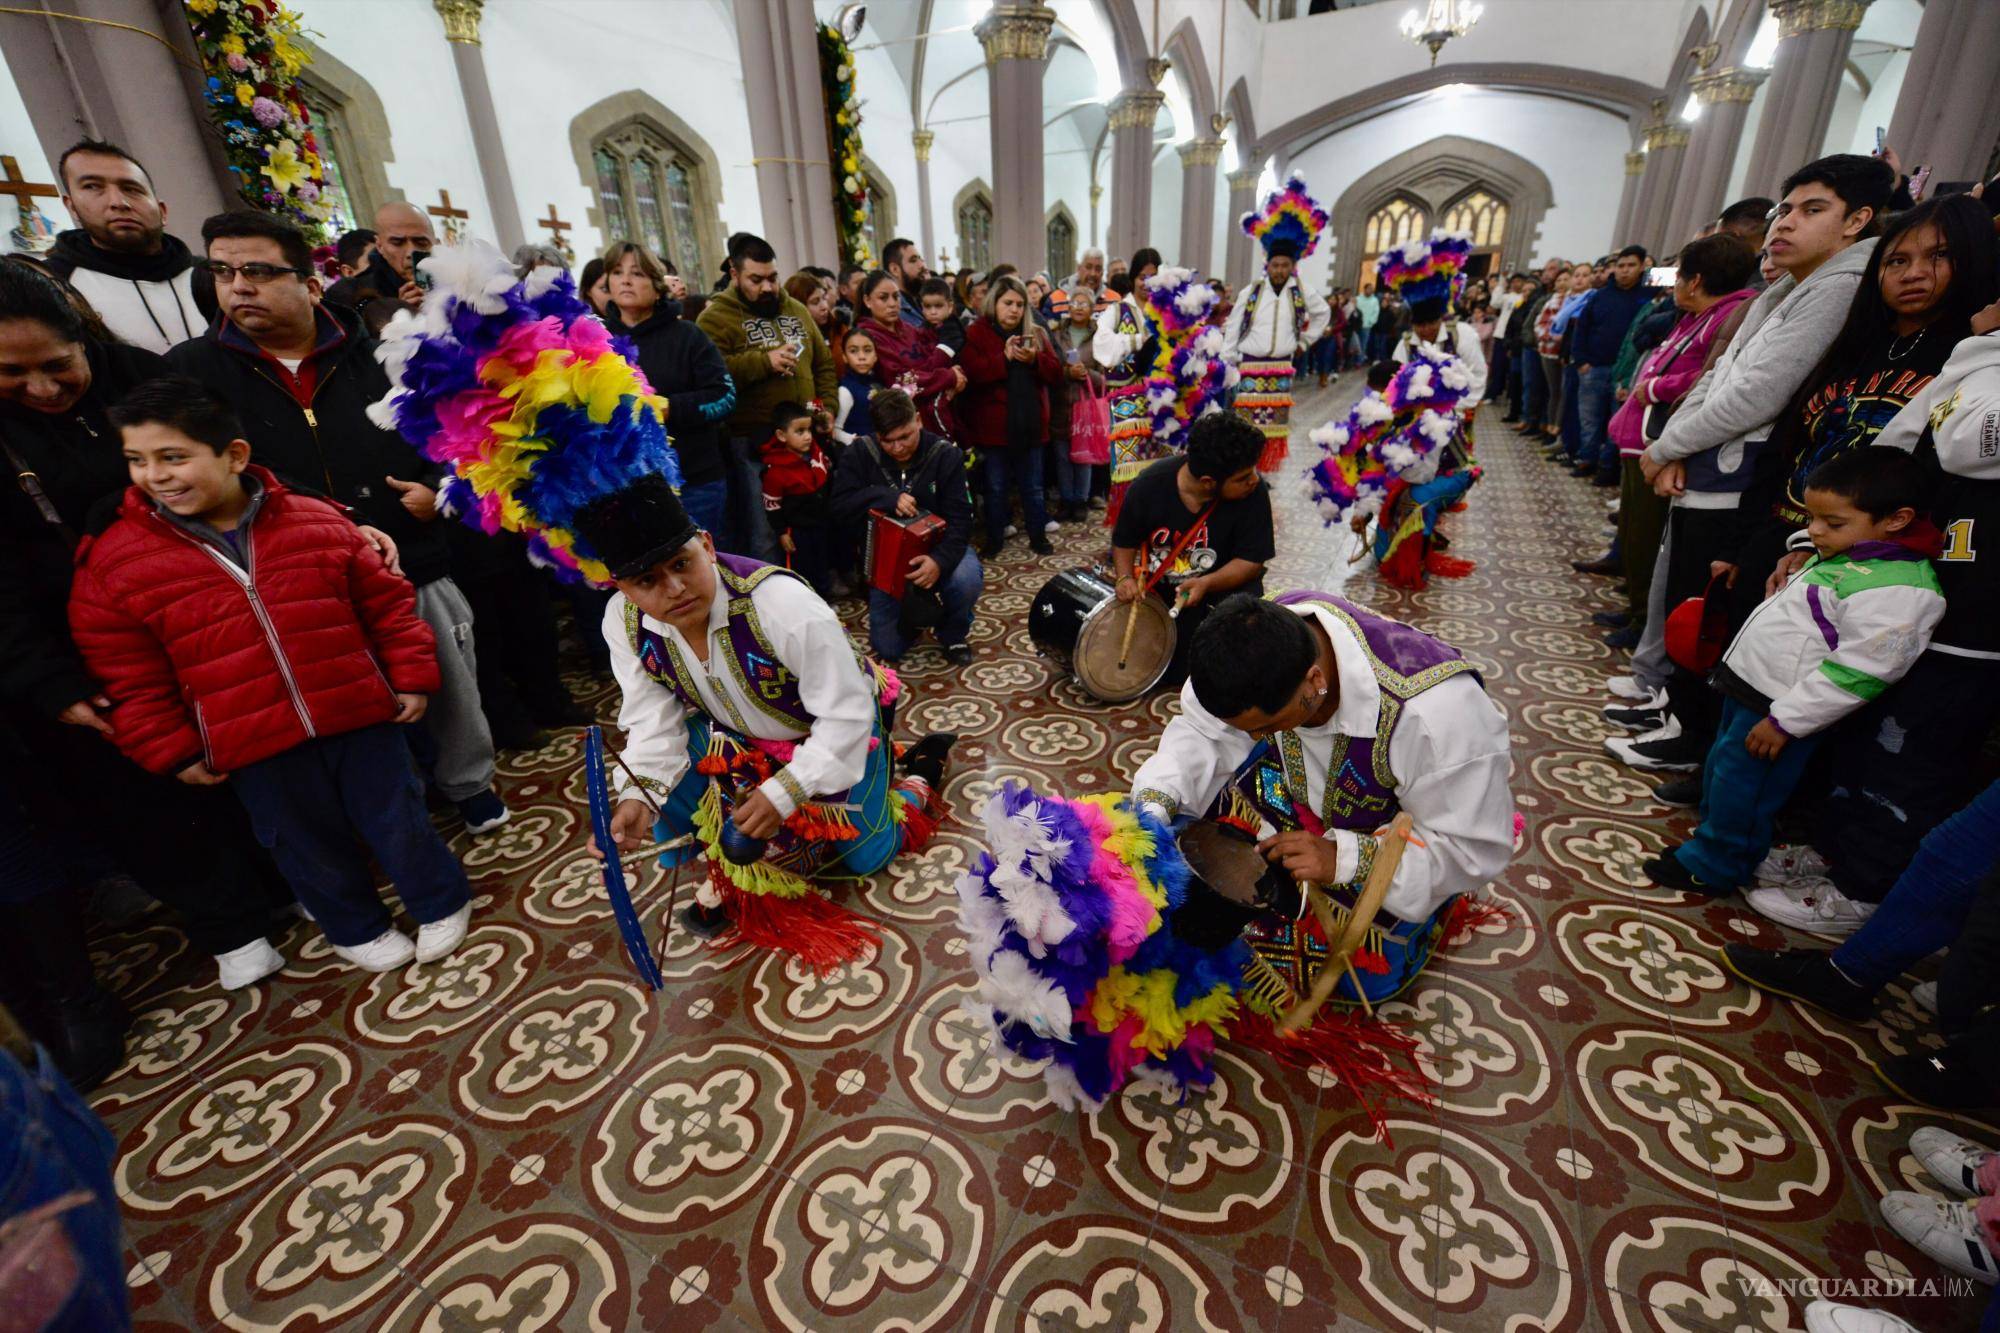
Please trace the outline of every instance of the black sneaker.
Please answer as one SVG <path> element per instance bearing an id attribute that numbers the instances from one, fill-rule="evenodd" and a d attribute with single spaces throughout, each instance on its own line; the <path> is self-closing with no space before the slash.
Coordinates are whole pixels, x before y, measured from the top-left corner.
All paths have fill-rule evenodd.
<path id="1" fill-rule="evenodd" d="M 943 654 L 949 663 L 956 667 L 962 668 L 971 664 L 974 659 L 974 652 L 968 643 L 962 642 L 943 646 Z"/>
<path id="2" fill-rule="evenodd" d="M 935 791 L 942 786 L 943 773 L 951 751 L 959 738 L 956 733 L 937 732 L 927 734 L 909 747 L 902 756 L 901 764 L 903 775 L 924 779 Z"/>
<path id="3" fill-rule="evenodd" d="M 1932 1108 L 1949 1111 L 1982 1110 L 1994 1103 L 1978 1063 L 1952 1047 L 1934 1051 L 1917 1051 L 1898 1056 L 1884 1056 L 1871 1062 L 1871 1067 L 1884 1084 L 1907 1099 Z"/>
<path id="4" fill-rule="evenodd" d="M 1664 725 L 1666 718 L 1665 708 L 1635 708 L 1605 708 L 1602 713 L 1608 722 L 1635 733 L 1644 733 L 1656 730 Z"/>
<path id="5" fill-rule="evenodd" d="M 1665 854 L 1642 863 L 1642 872 L 1658 886 L 1689 893 L 1712 897 L 1728 896 L 1734 889 L 1712 885 L 1694 876 L 1670 849 Z"/>
<path id="6" fill-rule="evenodd" d="M 1038 555 L 1053 555 L 1055 549 L 1045 535 L 1036 535 L 1031 538 L 1029 543 L 1031 551 Z"/>
<path id="7" fill-rule="evenodd" d="M 1572 568 L 1581 573 L 1605 576 L 1613 576 L 1623 574 L 1623 563 L 1605 558 L 1588 561 L 1571 561 Z"/>
<path id="8" fill-rule="evenodd" d="M 1635 626 L 1630 625 L 1611 631 L 1604 636 L 1604 642 L 1609 647 L 1620 650 L 1630 650 L 1636 648 L 1640 638 L 1640 630 Z"/>
<path id="9" fill-rule="evenodd" d="M 1591 479 L 1594 486 L 1602 488 L 1619 487 L 1622 483 L 1622 478 L 1619 473 L 1599 471 Z"/>
<path id="10" fill-rule="evenodd" d="M 1755 988 L 1814 1007 L 1847 1021 L 1865 1021 L 1873 1010 L 1873 993 L 1846 978 L 1833 964 L 1828 951 L 1811 949 L 1767 950 L 1740 942 L 1729 942 L 1722 949 L 1721 960 L 1726 969 Z"/>
<path id="11" fill-rule="evenodd" d="M 1654 798 L 1661 804 L 1677 808 L 1698 808 L 1701 799 L 1703 783 L 1701 773 L 1697 771 L 1691 775 L 1664 783 L 1654 788 Z"/>
<path id="12" fill-rule="evenodd" d="M 1615 610 L 1593 613 L 1591 620 L 1594 624 L 1612 629 L 1623 628 L 1632 623 L 1632 614 L 1628 611 Z"/>
<path id="13" fill-rule="evenodd" d="M 703 940 L 712 940 L 728 929 L 732 923 L 722 907 L 709 908 L 695 901 L 685 906 L 676 914 L 681 925 L 690 933 Z"/>
<path id="14" fill-rule="evenodd" d="M 1606 750 L 1621 761 L 1635 768 L 1654 771 L 1693 771 L 1699 769 L 1706 756 L 1706 747 L 1680 734 L 1671 737 L 1654 740 L 1638 740 L 1622 737 L 1610 737 L 1604 742 Z"/>

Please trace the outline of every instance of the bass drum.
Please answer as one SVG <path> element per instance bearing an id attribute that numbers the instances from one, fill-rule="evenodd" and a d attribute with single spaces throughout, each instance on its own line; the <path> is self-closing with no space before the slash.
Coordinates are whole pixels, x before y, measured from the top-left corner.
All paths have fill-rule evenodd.
<path id="1" fill-rule="evenodd" d="M 1132 605 L 1118 602 L 1113 585 L 1095 569 L 1075 568 L 1056 575 L 1040 590 L 1029 611 L 1029 633 L 1038 651 L 1065 664 L 1082 690 L 1106 703 L 1122 703 L 1142 696 L 1157 683 L 1170 666 L 1176 643 L 1177 626 L 1165 603 L 1150 593 Z M 1128 621 L 1131 626 L 1129 646 L 1125 643 Z"/>

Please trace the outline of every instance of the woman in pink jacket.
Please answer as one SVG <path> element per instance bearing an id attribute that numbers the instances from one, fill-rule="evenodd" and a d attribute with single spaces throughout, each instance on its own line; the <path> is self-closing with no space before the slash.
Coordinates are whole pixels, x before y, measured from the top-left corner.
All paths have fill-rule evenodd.
<path id="1" fill-rule="evenodd" d="M 878 351 L 874 377 L 882 385 L 907 391 L 914 401 L 925 429 L 952 440 L 958 433 L 950 399 L 966 386 L 966 377 L 928 329 L 904 324 L 900 317 L 900 294 L 895 278 L 878 269 L 864 278 L 859 293 L 864 313 L 855 326 L 868 332 Z"/>
<path id="2" fill-rule="evenodd" d="M 1643 631 L 1648 593 L 1668 514 L 1668 502 L 1656 495 L 1641 474 L 1638 457 L 1652 439 L 1657 439 L 1673 409 L 1699 379 L 1717 335 L 1735 309 L 1757 294 L 1746 285 L 1756 272 L 1757 258 L 1747 243 L 1725 232 L 1692 241 L 1681 253 L 1673 298 L 1682 315 L 1663 342 L 1643 359 L 1630 392 L 1611 419 L 1607 430 L 1620 451 L 1622 470 L 1618 547 L 1624 564 L 1633 626 Z"/>

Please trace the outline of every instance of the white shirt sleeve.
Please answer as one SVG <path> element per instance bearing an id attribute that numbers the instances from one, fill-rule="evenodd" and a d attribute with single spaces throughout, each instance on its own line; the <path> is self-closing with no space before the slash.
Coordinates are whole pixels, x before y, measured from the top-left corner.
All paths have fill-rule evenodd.
<path id="1" fill-rule="evenodd" d="M 1137 334 L 1117 332 L 1117 324 L 1121 311 L 1130 309 L 1128 301 L 1115 302 L 1099 313 L 1092 345 L 1092 354 L 1099 365 L 1109 370 L 1116 367 L 1145 341 L 1143 331 Z"/>
<path id="2" fill-rule="evenodd" d="M 802 704 L 814 721 L 808 736 L 798 744 L 790 763 L 759 788 L 783 817 L 791 815 L 803 798 L 820 797 L 843 791 L 860 781 L 865 771 L 877 712 L 871 674 L 863 671 L 843 625 L 830 607 L 799 579 L 775 575 L 764 580 L 753 593 L 756 609 L 781 663 L 797 677 Z"/>
<path id="3" fill-rule="evenodd" d="M 1330 320 L 1331 310 L 1325 298 L 1317 292 L 1303 287 L 1307 324 L 1298 346 L 1302 348 L 1310 347 L 1324 332 Z"/>
<path id="4" fill-rule="evenodd" d="M 1421 921 L 1453 894 L 1478 890 L 1504 869 L 1512 857 L 1514 804 L 1509 789 L 1511 758 L 1507 719 L 1470 675 L 1458 675 L 1423 692 L 1408 704 L 1391 738 L 1389 760 L 1401 808 L 1412 816 L 1415 842 L 1404 851 L 1383 907 L 1402 920 Z M 1340 871 L 1351 877 L 1359 863 L 1356 834 L 1336 830 Z"/>
<path id="5" fill-rule="evenodd" d="M 1181 694 L 1182 711 L 1162 731 L 1158 748 L 1140 767 L 1134 779 L 1133 798 L 1140 805 L 1151 803 L 1164 806 L 1167 814 L 1202 815 L 1255 746 L 1254 738 L 1212 716 L 1199 704 L 1191 683 L 1184 685 Z"/>
<path id="6" fill-rule="evenodd" d="M 844 445 L 851 444 L 856 437 L 844 429 L 845 423 L 853 408 L 854 400 L 851 391 L 843 385 L 837 389 L 837 404 L 838 408 L 831 431 L 831 437 L 838 443 Z"/>
<path id="7" fill-rule="evenodd" d="M 672 691 L 645 672 L 639 662 L 625 628 L 626 600 L 622 594 L 613 597 L 606 609 L 602 628 L 613 672 L 622 696 L 617 725 L 626 732 L 626 744 L 621 754 L 625 766 L 651 786 L 651 803 L 659 803 L 680 782 L 688 769 L 688 738 L 684 707 Z M 614 765 L 623 782 L 615 791 L 614 800 L 647 800 L 642 789 Z"/>
<path id="8" fill-rule="evenodd" d="M 1242 357 L 1241 344 L 1245 332 L 1249 314 L 1246 298 L 1255 287 L 1251 286 L 1239 293 L 1236 305 L 1232 309 L 1225 323 L 1224 333 L 1223 360 L 1230 365 L 1239 365 Z"/>
<path id="9" fill-rule="evenodd" d="M 1488 373 L 1486 360 L 1478 334 L 1470 324 L 1461 321 L 1457 323 L 1454 339 L 1454 354 L 1465 363 L 1474 380 L 1461 402 L 1461 412 L 1471 412 L 1483 402 Z"/>

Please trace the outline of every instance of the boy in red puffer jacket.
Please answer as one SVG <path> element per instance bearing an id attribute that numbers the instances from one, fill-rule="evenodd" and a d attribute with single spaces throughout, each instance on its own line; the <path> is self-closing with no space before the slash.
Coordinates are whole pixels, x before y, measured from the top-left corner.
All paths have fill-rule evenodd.
<path id="1" fill-rule="evenodd" d="M 784 565 L 804 576 L 824 599 L 831 594 L 828 499 L 832 470 L 813 432 L 813 413 L 806 408 L 786 401 L 773 410 L 773 436 L 760 447 L 764 466 L 763 490 L 766 515 L 785 555 Z"/>
<path id="2" fill-rule="evenodd" d="M 433 633 L 414 612 L 414 593 L 332 505 L 291 492 L 250 458 L 232 411 L 196 381 L 172 377 L 141 385 L 112 411 L 133 482 L 108 529 L 81 544 L 69 608 L 75 643 L 113 701 L 113 739 L 128 757 L 149 770 L 202 786 L 228 781 L 292 888 L 342 958 L 374 972 L 446 957 L 464 940 L 470 909 L 465 871 L 431 826 L 408 749 L 394 724 L 417 722 L 440 679 Z M 392 925 L 369 871 L 372 852 L 419 926 L 415 942 Z"/>

